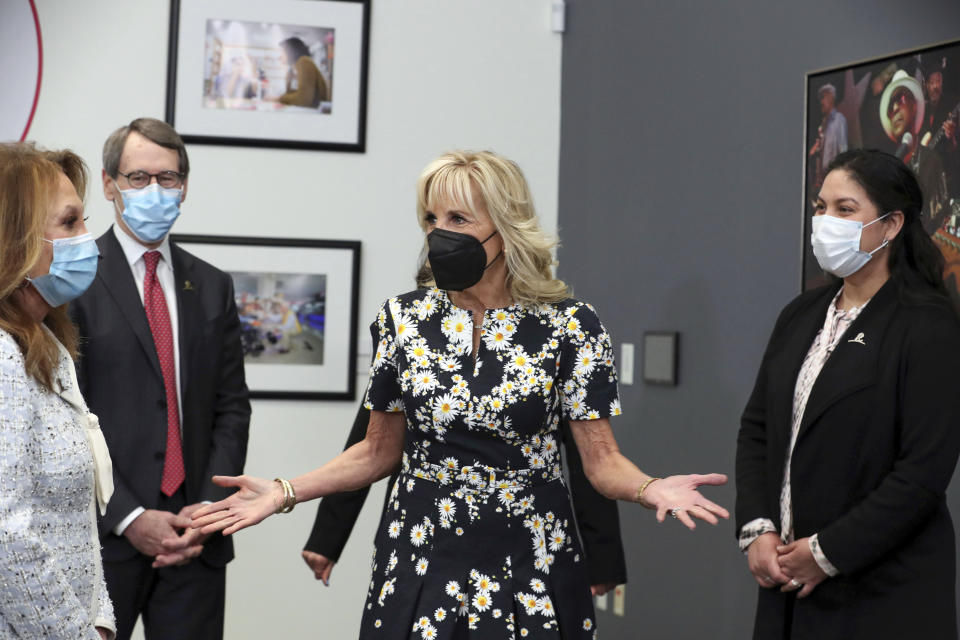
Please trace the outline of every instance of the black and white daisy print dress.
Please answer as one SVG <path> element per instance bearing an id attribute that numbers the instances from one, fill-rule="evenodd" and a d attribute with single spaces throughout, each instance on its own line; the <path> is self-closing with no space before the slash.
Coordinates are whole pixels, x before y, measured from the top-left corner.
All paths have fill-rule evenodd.
<path id="1" fill-rule="evenodd" d="M 595 638 L 595 618 L 587 571 L 561 471 L 558 428 L 561 415 L 573 420 L 597 419 L 621 414 L 610 339 L 591 306 L 574 300 L 534 307 L 518 305 L 485 311 L 475 362 L 472 355 L 473 314 L 454 305 L 443 289 L 414 291 L 386 301 L 371 328 L 375 349 L 365 404 L 371 410 L 405 413 L 407 426 L 401 474 L 393 487 L 376 539 L 371 582 L 362 620 L 361 637 L 394 639 Z"/>

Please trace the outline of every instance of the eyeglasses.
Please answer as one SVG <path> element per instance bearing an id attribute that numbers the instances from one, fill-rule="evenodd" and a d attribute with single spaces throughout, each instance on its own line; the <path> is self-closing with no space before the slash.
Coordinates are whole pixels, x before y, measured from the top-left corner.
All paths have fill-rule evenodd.
<path id="1" fill-rule="evenodd" d="M 178 188 L 182 185 L 184 177 L 183 174 L 168 170 L 153 174 L 141 170 L 137 170 L 126 174 L 118 171 L 118 174 L 126 178 L 132 187 L 137 188 L 143 188 L 150 184 L 152 179 L 155 178 L 160 187 L 172 189 Z"/>
<path id="2" fill-rule="evenodd" d="M 897 92 L 892 96 L 888 105 L 888 117 L 892 115 L 898 108 L 902 108 L 912 101 L 916 101 L 910 91 L 905 89 Z"/>

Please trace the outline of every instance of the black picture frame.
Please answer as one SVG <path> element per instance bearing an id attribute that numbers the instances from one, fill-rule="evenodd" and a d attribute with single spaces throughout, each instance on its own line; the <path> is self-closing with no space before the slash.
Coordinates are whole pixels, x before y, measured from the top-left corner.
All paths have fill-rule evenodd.
<path id="1" fill-rule="evenodd" d="M 241 324 L 241 336 L 247 380 L 251 398 L 306 400 L 354 400 L 356 395 L 357 355 L 357 330 L 361 245 L 360 241 L 173 234 L 171 240 L 198 257 L 211 263 L 232 276 Z M 299 297 L 303 291 L 313 292 L 313 299 Z M 270 298 L 262 294 L 269 289 Z"/>
<path id="2" fill-rule="evenodd" d="M 270 0 L 171 0 L 165 120 L 177 129 L 186 143 L 363 153 L 365 148 L 371 0 Z M 315 105 L 280 105 L 267 98 L 278 95 L 280 53 L 271 53 L 262 44 L 272 34 L 276 38 L 297 37 L 310 49 L 308 59 L 330 98 Z M 245 36 L 234 35 L 238 42 L 221 43 L 217 53 L 217 36 L 246 29 L 251 32 Z M 286 76 L 287 95 L 291 95 L 290 73 Z M 223 60 L 235 52 L 228 62 L 235 66 L 227 70 Z"/>
<path id="3" fill-rule="evenodd" d="M 924 227 L 941 250 L 946 261 L 945 280 L 953 300 L 960 300 L 960 143 L 960 132 L 950 139 L 937 135 L 948 115 L 956 122 L 960 104 L 960 40 L 953 40 L 806 73 L 805 84 L 801 291 L 827 284 L 831 278 L 819 268 L 810 243 L 811 222 L 819 187 L 834 149 L 839 149 L 840 129 L 846 134 L 846 148 L 874 148 L 901 155 L 918 176 L 924 195 L 924 208 L 920 216 Z M 844 124 L 842 128 L 824 116 L 820 93 L 831 94 Z M 907 112 L 896 103 L 898 94 L 909 94 L 905 107 L 913 96 L 913 128 L 896 115 Z M 935 101 L 927 84 L 939 72 L 942 95 Z M 904 144 L 906 132 L 911 138 Z"/>

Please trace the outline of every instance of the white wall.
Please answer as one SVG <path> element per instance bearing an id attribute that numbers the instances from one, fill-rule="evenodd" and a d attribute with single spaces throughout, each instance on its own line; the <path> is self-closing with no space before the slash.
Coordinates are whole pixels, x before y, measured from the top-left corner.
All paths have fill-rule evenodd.
<path id="1" fill-rule="evenodd" d="M 528 175 L 545 228 L 556 230 L 558 181 L 561 39 L 549 29 L 550 0 L 375 0 L 372 14 L 366 154 L 355 154 L 190 145 L 191 175 L 189 194 L 176 232 L 359 240 L 363 242 L 360 317 L 361 372 L 370 353 L 366 329 L 380 301 L 392 294 L 409 289 L 421 239 L 414 215 L 413 185 L 423 165 L 449 148 L 491 148 L 516 160 Z M 69 147 L 81 154 L 99 175 L 101 143 L 112 130 L 138 116 L 164 117 L 169 3 L 156 0 L 37 0 L 44 45 L 43 86 L 30 138 L 49 148 Z M 237 559 L 228 570 L 226 638 L 233 639 L 269 637 L 356 637 L 367 584 L 371 544 L 383 488 L 376 488 L 327 589 L 314 581 L 299 557 L 316 509 L 310 503 L 237 536 Z M 255 401 L 247 472 L 263 476 L 294 475 L 324 462 L 342 447 L 356 403 Z M 88 194 L 89 226 L 96 236 L 105 230 L 113 217 L 96 181 Z"/>

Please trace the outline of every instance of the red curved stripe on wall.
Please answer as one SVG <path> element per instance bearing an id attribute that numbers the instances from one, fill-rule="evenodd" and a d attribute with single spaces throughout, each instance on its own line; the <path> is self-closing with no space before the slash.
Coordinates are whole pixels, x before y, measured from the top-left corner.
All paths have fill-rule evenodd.
<path id="1" fill-rule="evenodd" d="M 20 140 L 24 141 L 26 138 L 36 111 L 41 85 L 43 66 L 43 52 L 41 32 L 37 11 L 33 0 L 28 0 L 32 11 L 36 30 L 38 51 L 38 68 L 36 88 L 32 108 L 24 130 Z"/>

